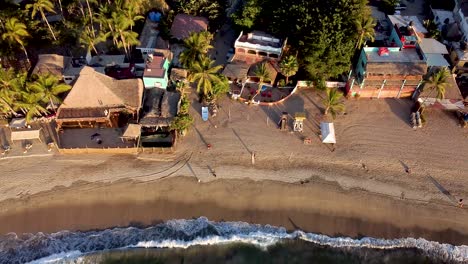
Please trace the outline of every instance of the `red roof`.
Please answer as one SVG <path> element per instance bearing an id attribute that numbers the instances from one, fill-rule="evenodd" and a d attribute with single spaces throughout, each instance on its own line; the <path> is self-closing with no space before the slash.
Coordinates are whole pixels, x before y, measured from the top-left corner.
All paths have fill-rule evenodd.
<path id="1" fill-rule="evenodd" d="M 178 14 L 174 19 L 171 29 L 171 33 L 172 37 L 180 40 L 186 38 L 193 32 L 197 32 L 206 31 L 208 27 L 208 21 L 206 18 L 202 17 L 193 16 L 185 14 Z"/>

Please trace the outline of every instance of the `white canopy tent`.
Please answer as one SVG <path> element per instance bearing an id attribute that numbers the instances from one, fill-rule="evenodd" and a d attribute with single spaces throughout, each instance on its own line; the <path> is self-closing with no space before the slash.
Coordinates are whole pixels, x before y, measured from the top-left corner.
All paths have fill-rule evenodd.
<path id="1" fill-rule="evenodd" d="M 326 143 L 335 144 L 336 142 L 334 125 L 333 123 L 323 122 L 320 123 L 320 124 L 322 139 L 322 143 Z"/>
<path id="2" fill-rule="evenodd" d="M 38 140 L 42 142 L 42 141 L 40 138 L 40 129 L 32 129 L 30 130 L 12 130 L 11 133 L 11 141 L 28 140 L 38 139 Z"/>

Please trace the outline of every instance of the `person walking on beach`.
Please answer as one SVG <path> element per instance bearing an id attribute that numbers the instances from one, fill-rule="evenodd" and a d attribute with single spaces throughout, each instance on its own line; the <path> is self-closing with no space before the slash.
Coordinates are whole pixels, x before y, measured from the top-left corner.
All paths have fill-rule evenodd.
<path id="1" fill-rule="evenodd" d="M 458 206 L 458 207 L 463 208 L 464 203 L 463 205 L 463 199 L 459 199 Z"/>

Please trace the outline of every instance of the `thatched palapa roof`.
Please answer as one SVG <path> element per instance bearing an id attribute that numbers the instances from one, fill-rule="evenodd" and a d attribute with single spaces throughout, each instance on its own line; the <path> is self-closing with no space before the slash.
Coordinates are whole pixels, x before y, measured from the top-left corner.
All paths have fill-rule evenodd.
<path id="1" fill-rule="evenodd" d="M 81 71 L 79 76 L 71 90 L 60 107 L 58 113 L 58 118 L 85 117 L 102 116 L 101 109 L 122 108 L 128 108 L 134 110 L 140 109 L 142 104 L 143 88 L 143 82 L 139 79 L 132 79 L 118 80 L 101 73 L 97 72 L 91 67 L 85 66 Z"/>
<path id="2" fill-rule="evenodd" d="M 154 88 L 145 90 L 145 100 L 143 108 L 144 114 L 143 118 L 140 120 L 140 124 L 144 126 L 169 126 L 174 118 L 178 112 L 179 102 L 181 98 L 180 94 L 173 92 L 169 92 L 163 89 L 157 88 Z"/>
<path id="3" fill-rule="evenodd" d="M 63 73 L 68 66 L 70 65 L 71 61 L 71 57 L 63 56 L 55 54 L 40 54 L 38 57 L 38 61 L 35 66 L 32 73 L 35 74 L 45 74 L 49 73 L 57 76 L 62 77 Z"/>

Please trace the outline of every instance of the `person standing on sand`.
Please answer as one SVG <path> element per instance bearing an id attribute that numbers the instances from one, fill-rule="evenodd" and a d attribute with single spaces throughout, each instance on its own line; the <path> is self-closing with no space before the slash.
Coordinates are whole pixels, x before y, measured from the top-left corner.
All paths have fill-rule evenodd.
<path id="1" fill-rule="evenodd" d="M 458 207 L 463 208 L 463 199 L 459 199 L 458 206 Z"/>

